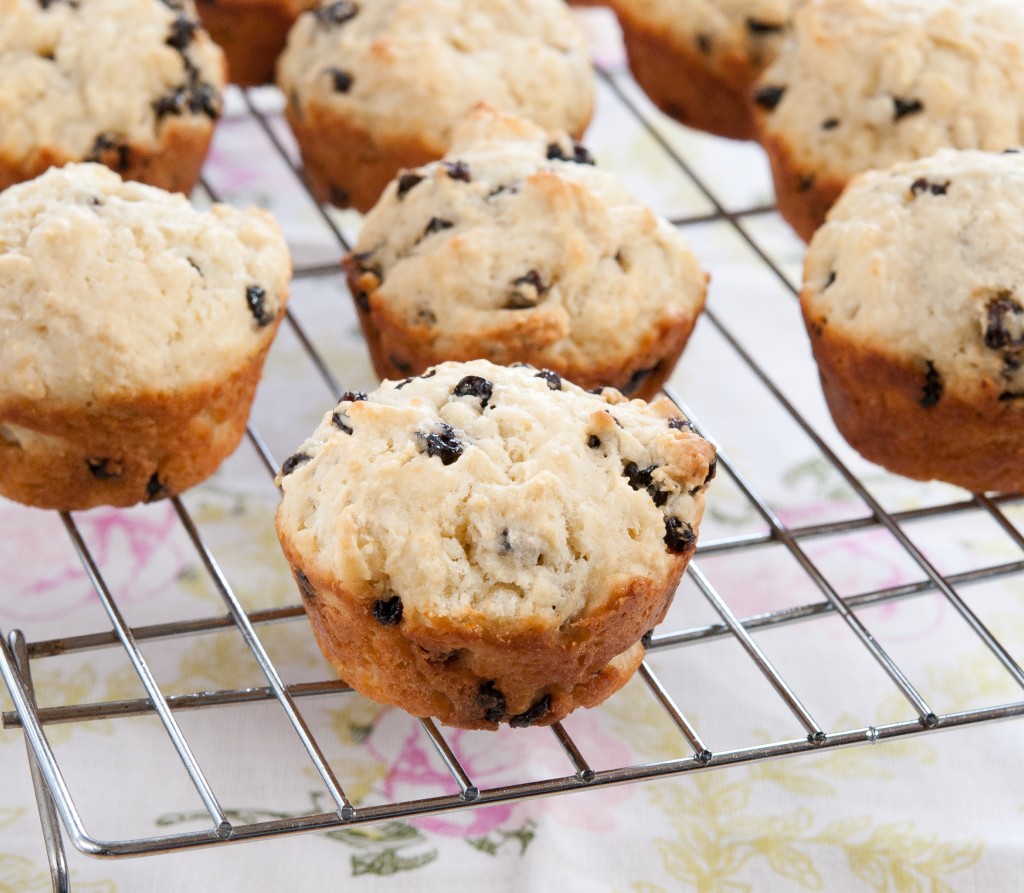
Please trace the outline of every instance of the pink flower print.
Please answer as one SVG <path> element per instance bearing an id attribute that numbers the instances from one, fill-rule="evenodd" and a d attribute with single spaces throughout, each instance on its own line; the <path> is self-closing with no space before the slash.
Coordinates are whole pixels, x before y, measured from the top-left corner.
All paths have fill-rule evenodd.
<path id="1" fill-rule="evenodd" d="M 98 599 L 57 513 L 30 510 L 7 503 L 0 503 L 0 525 L 4 532 L 0 540 L 0 618 L 5 626 L 30 621 L 63 621 Z M 74 514 L 74 520 L 113 594 L 123 603 L 143 601 L 160 594 L 178 575 L 187 562 L 182 546 L 170 536 L 177 523 L 173 508 L 167 504 L 124 510 L 101 508 Z"/>
<path id="2" fill-rule="evenodd" d="M 447 743 L 475 785 L 483 789 L 532 780 L 572 775 L 572 766 L 548 730 L 516 730 L 503 726 L 498 732 L 469 732 L 457 729 L 441 728 Z M 369 751 L 390 769 L 383 783 L 383 793 L 390 801 L 408 800 L 436 796 L 454 791 L 452 777 L 440 762 L 432 744 L 416 720 L 394 708 L 382 714 L 368 741 Z M 417 819 L 417 824 L 426 831 L 446 836 L 468 837 L 483 836 L 507 824 L 515 815 L 520 822 L 529 817 L 554 817 L 560 824 L 596 831 L 611 831 L 617 826 L 613 807 L 634 796 L 629 787 L 605 789 L 600 810 L 595 810 L 592 804 L 570 803 L 577 797 L 557 796 L 540 801 L 475 808 Z M 572 735 L 596 767 L 632 765 L 634 758 L 629 748 L 602 728 L 599 711 L 578 711 L 572 718 Z M 536 737 L 549 736 L 546 742 Z"/>
<path id="3" fill-rule="evenodd" d="M 585 796 L 574 794 L 556 796 L 523 804 L 524 814 L 536 820 L 547 819 L 559 825 L 599 833 L 617 832 L 623 814 L 620 807 L 637 794 L 636 785 L 605 787 L 600 792 Z M 625 742 L 607 730 L 605 717 L 611 718 L 599 708 L 592 710 L 577 710 L 562 722 L 592 768 L 596 770 L 634 765 L 638 758 Z M 553 777 L 572 773 L 572 766 L 559 747 L 542 749 L 538 755 L 540 777 Z M 627 693 L 618 697 L 628 697 Z"/>
<path id="4" fill-rule="evenodd" d="M 440 762 L 434 747 L 417 720 L 397 709 L 388 709 L 381 715 L 367 742 L 368 750 L 390 769 L 383 782 L 383 792 L 389 800 L 398 801 L 436 796 L 452 792 L 454 783 L 450 774 Z M 513 777 L 515 768 L 528 757 L 521 747 L 496 746 L 495 736 L 488 733 L 470 733 L 463 730 L 443 728 L 444 737 L 466 772 L 478 787 L 490 787 L 506 783 Z M 486 835 L 507 822 L 515 809 L 512 804 L 500 804 L 492 807 L 478 808 L 417 819 L 417 824 L 426 831 L 446 836 L 473 837 Z"/>
<path id="5" fill-rule="evenodd" d="M 698 560 L 699 566 L 734 612 L 740 617 L 823 601 L 826 596 L 785 548 L 777 546 L 749 549 L 740 554 L 713 555 Z M 924 578 L 924 573 L 887 530 L 876 527 L 800 540 L 800 546 L 836 592 L 843 597 L 896 587 Z M 922 638 L 939 626 L 948 612 L 948 606 L 942 599 L 928 599 L 929 618 L 922 624 L 919 606 L 914 610 L 912 623 L 903 631 L 891 624 L 907 608 L 898 601 L 870 609 L 885 617 L 887 640 Z M 783 523 L 791 527 L 817 522 L 830 514 L 821 506 L 810 505 L 800 508 L 791 508 L 782 514 Z M 842 626 L 830 625 L 819 634 L 842 637 L 849 634 Z M 865 510 L 858 504 L 851 504 L 844 517 L 856 517 Z"/>

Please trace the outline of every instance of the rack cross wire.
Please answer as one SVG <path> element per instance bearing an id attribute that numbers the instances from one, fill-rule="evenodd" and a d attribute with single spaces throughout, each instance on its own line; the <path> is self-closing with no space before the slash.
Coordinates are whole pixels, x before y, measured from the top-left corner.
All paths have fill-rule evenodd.
<path id="1" fill-rule="evenodd" d="M 638 675 L 685 743 L 688 757 L 594 769 L 588 761 L 588 742 L 574 737 L 559 723 L 549 728 L 566 758 L 566 773 L 493 788 L 479 784 L 460 762 L 442 731 L 429 718 L 418 722 L 451 777 L 458 793 L 365 806 L 353 804 L 299 707 L 300 700 L 341 697 L 352 691 L 339 679 L 286 684 L 260 638 L 265 625 L 306 621 L 302 605 L 246 611 L 182 499 L 172 498 L 173 511 L 227 612 L 198 619 L 132 627 L 126 620 L 72 514 L 60 513 L 62 523 L 111 624 L 111 631 L 28 642 L 17 628 L 0 637 L 0 670 L 15 706 L 3 715 L 3 728 L 23 730 L 55 890 L 70 890 L 62 834 L 82 853 L 106 857 L 137 856 L 482 807 L 510 801 L 706 771 L 738 764 L 881 741 L 1024 715 L 1024 694 L 1011 702 L 943 713 L 933 709 L 920 690 L 860 618 L 861 609 L 938 592 L 1021 689 L 1024 675 L 1018 662 L 960 596 L 962 587 L 1024 575 L 1024 537 L 1004 511 L 1024 497 L 976 495 L 912 510 L 888 512 L 811 425 L 712 307 L 703 317 L 768 393 L 774 409 L 795 423 L 868 510 L 848 518 L 814 524 L 788 525 L 720 443 L 719 467 L 763 523 L 765 531 L 703 540 L 687 574 L 719 619 L 704 625 L 658 631 L 649 642 L 652 654 L 724 639 L 737 642 L 803 730 L 800 736 L 754 746 L 712 750 L 670 694 L 667 683 L 646 660 Z M 45 730 L 48 725 L 155 714 L 169 738 L 210 820 L 206 829 L 142 838 L 106 840 L 93 836 L 85 826 Z M 298 816 L 243 823 L 232 821 L 175 718 L 182 711 L 207 710 L 262 701 L 277 702 L 329 796 L 329 809 Z M 914 718 L 900 722 L 829 729 L 819 723 L 753 637 L 761 631 L 828 617 L 840 617 L 913 711 Z M 139 643 L 231 630 L 240 633 L 266 679 L 264 686 L 168 694 L 162 691 Z M 783 547 L 823 598 L 793 607 L 738 617 L 701 567 L 706 557 L 753 552 L 768 546 Z M 31 666 L 52 656 L 122 647 L 146 692 L 146 697 L 41 708 L 35 702 Z M 841 596 L 804 546 L 809 541 L 871 529 L 887 531 L 923 579 Z M 751 231 L 750 223 L 775 211 L 768 205 L 731 212 L 699 173 L 672 146 L 631 91 L 628 73 L 608 68 L 598 72 L 605 91 L 707 200 L 714 212 L 673 219 L 676 226 L 727 224 L 760 260 L 766 273 L 795 295 L 793 284 Z M 1018 559 L 952 574 L 941 574 L 905 531 L 909 524 L 981 511 L 996 523 L 1022 553 Z M 267 111 L 249 94 L 242 94 L 244 109 L 291 169 L 296 188 L 306 189 L 300 170 Z M 290 309 L 285 319 L 335 401 L 344 391 L 309 333 Z M 272 479 L 280 463 L 252 424 L 247 439 Z M 312 264 L 295 270 L 295 279 L 343 278 L 337 264 Z M 707 437 L 715 436 L 671 387 L 665 392 Z M 350 245 L 331 213 L 318 210 L 344 252 Z M 205 178 L 202 185 L 211 200 L 220 198 Z"/>

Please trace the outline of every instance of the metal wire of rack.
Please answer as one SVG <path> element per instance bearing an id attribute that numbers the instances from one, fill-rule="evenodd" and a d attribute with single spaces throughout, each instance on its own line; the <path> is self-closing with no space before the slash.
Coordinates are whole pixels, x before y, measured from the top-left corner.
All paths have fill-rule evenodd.
<path id="1" fill-rule="evenodd" d="M 864 608 L 938 592 L 1020 688 L 1024 688 L 1024 670 L 962 597 L 964 586 L 1024 576 L 1024 537 L 1004 511 L 1024 497 L 975 495 L 913 510 L 888 511 L 827 443 L 712 308 L 704 318 L 769 394 L 776 408 L 797 425 L 868 510 L 824 523 L 789 525 L 720 444 L 719 467 L 763 523 L 765 531 L 703 540 L 687 575 L 719 619 L 703 625 L 658 631 L 649 644 L 652 654 L 727 638 L 738 644 L 802 729 L 802 735 L 755 746 L 711 750 L 649 660 L 640 667 L 640 678 L 685 743 L 688 757 L 595 770 L 588 760 L 588 744 L 557 724 L 549 729 L 567 759 L 564 774 L 496 787 L 480 785 L 460 762 L 441 729 L 428 718 L 419 723 L 457 788 L 457 793 L 365 806 L 354 805 L 300 709 L 301 700 L 342 697 L 351 690 L 337 679 L 285 684 L 261 639 L 260 629 L 270 624 L 305 622 L 302 605 L 247 611 L 181 498 L 172 499 L 173 511 L 227 612 L 191 620 L 132 627 L 121 611 L 99 565 L 70 513 L 59 516 L 110 622 L 111 631 L 28 642 L 17 628 L 0 637 L 0 670 L 16 709 L 3 714 L 3 728 L 23 730 L 55 890 L 70 890 L 63 834 L 84 854 L 112 857 L 152 854 L 364 824 L 710 770 L 738 764 L 881 741 L 1024 715 L 1024 692 L 1013 701 L 952 712 L 937 711 L 860 617 Z M 105 840 L 87 830 L 47 735 L 47 725 L 154 714 L 162 725 L 210 820 L 204 829 L 152 837 Z M 329 809 L 300 816 L 245 823 L 233 822 L 176 720 L 179 713 L 266 701 L 279 706 L 329 796 Z M 907 721 L 830 729 L 820 724 L 753 636 L 762 631 L 826 617 L 840 617 L 914 713 Z M 234 629 L 241 635 L 266 678 L 266 685 L 172 694 L 163 693 L 139 643 Z M 749 553 L 768 546 L 784 548 L 823 599 L 739 618 L 702 568 L 704 558 Z M 31 665 L 52 656 L 121 646 L 145 689 L 146 697 L 41 708 L 35 703 Z M 871 529 L 887 531 L 924 579 L 843 596 L 839 593 L 805 547 L 814 540 Z M 909 524 L 979 511 L 991 518 L 1021 551 L 1019 559 L 946 575 L 940 572 L 906 531 Z M 751 233 L 749 223 L 774 210 L 766 205 L 731 212 L 688 161 L 680 156 L 622 85 L 623 72 L 600 71 L 601 82 L 707 200 L 714 211 L 672 221 L 680 227 L 708 223 L 727 224 L 789 292 L 796 291 L 783 270 Z M 286 321 L 335 400 L 343 390 L 299 318 L 289 309 Z M 301 173 L 264 110 L 246 94 L 245 108 L 292 170 L 297 185 L 304 189 Z M 258 431 L 250 425 L 247 439 L 272 479 L 279 463 Z M 298 267 L 296 279 L 341 275 L 334 264 Z M 330 212 L 318 209 L 344 251 L 350 246 Z M 703 431 L 702 419 L 670 388 L 666 393 Z M 204 181 L 210 199 L 219 199 L 215 187 Z"/>

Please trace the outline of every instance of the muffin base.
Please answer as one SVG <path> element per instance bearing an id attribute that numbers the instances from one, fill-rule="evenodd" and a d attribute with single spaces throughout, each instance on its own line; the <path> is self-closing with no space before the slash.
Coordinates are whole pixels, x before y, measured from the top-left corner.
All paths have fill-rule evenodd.
<path id="1" fill-rule="evenodd" d="M 298 12 L 288 0 L 201 0 L 196 5 L 204 26 L 212 38 L 224 51 L 227 57 L 229 81 L 243 87 L 258 86 L 272 81 L 277 60 L 285 45 L 287 34 L 297 18 Z"/>
<path id="2" fill-rule="evenodd" d="M 664 31 L 653 29 L 629 16 L 620 3 L 616 8 L 622 31 L 630 68 L 637 83 L 660 110 L 684 125 L 724 137 L 739 140 L 753 140 L 755 133 L 752 106 L 748 88 L 752 75 L 741 60 L 725 60 L 726 70 L 723 74 L 710 67 L 707 60 L 689 47 L 682 46 Z"/>
<path id="3" fill-rule="evenodd" d="M 1001 391 L 996 382 L 984 382 L 974 402 L 952 393 L 943 393 L 935 404 L 927 409 L 921 405 L 928 368 L 924 359 L 918 364 L 873 350 L 834 333 L 827 325 L 808 319 L 808 326 L 825 396 L 835 423 L 848 443 L 866 458 L 894 472 L 918 480 L 940 479 L 975 492 L 995 491 L 1018 492 L 1024 490 L 1024 416 L 1020 400 L 999 400 Z"/>
<path id="4" fill-rule="evenodd" d="M 317 201 L 344 208 L 349 206 L 365 214 L 373 207 L 388 184 L 402 167 L 417 167 L 442 156 L 444 147 L 407 137 L 376 136 L 319 106 L 310 105 L 298 112 L 292 100 L 286 105 L 286 117 L 299 146 L 307 184 Z"/>
<path id="5" fill-rule="evenodd" d="M 805 242 L 810 242 L 815 232 L 825 223 L 828 212 L 838 199 L 847 185 L 847 179 L 823 174 L 808 174 L 796 164 L 792 150 L 780 137 L 767 133 L 761 125 L 758 137 L 769 158 L 774 184 L 777 206 L 781 216 Z"/>
<path id="6" fill-rule="evenodd" d="M 478 616 L 460 621 L 439 617 L 426 620 L 405 615 L 397 625 L 384 625 L 371 615 L 376 596 L 371 589 L 359 595 L 304 562 L 278 526 L 282 547 L 292 569 L 320 648 L 348 685 L 367 698 L 398 706 L 415 716 L 436 718 L 444 724 L 469 729 L 496 729 L 502 721 L 517 726 L 554 724 L 577 707 L 595 707 L 626 683 L 645 656 L 639 639 L 664 618 L 693 549 L 676 557 L 668 579 L 627 578 L 614 589 L 606 603 L 591 616 L 570 621 L 558 629 L 525 623 L 501 627 Z M 495 689 L 502 696 L 501 720 L 486 716 L 496 703 L 486 695 Z"/>
<path id="7" fill-rule="evenodd" d="M 692 316 L 662 321 L 642 339 L 630 356 L 619 361 L 586 366 L 563 362 L 549 356 L 544 346 L 530 345 L 528 311 L 515 311 L 524 324 L 520 337 L 512 330 L 496 333 L 493 341 L 467 339 L 459 347 L 445 352 L 437 350 L 431 342 L 429 330 L 421 326 L 410 326 L 375 300 L 374 291 L 367 292 L 360 283 L 361 274 L 351 257 L 346 257 L 344 265 L 360 323 L 375 371 L 380 379 L 398 379 L 422 373 L 432 366 L 448 360 L 466 361 L 483 358 L 505 365 L 520 362 L 548 369 L 583 388 L 613 387 L 628 397 L 650 400 L 658 393 L 671 374 L 692 332 L 704 304 L 703 299 Z"/>
<path id="8" fill-rule="evenodd" d="M 205 117 L 190 116 L 167 119 L 161 127 L 159 140 L 156 144 L 127 143 L 112 147 L 91 159 L 106 165 L 126 179 L 137 181 L 173 192 L 190 193 L 199 179 L 202 166 L 213 136 L 214 122 Z M 16 160 L 0 155 L 0 191 L 12 185 L 33 179 L 50 168 L 88 159 L 70 156 L 56 147 L 44 146 L 27 159 Z"/>
<path id="9" fill-rule="evenodd" d="M 134 397 L 100 403 L 90 407 L 23 400 L 0 405 L 0 494 L 24 504 L 48 509 L 81 510 L 100 505 L 127 506 L 175 495 L 211 476 L 236 447 L 243 434 L 262 366 L 272 338 L 245 366 L 223 381 L 185 391 L 143 392 Z"/>

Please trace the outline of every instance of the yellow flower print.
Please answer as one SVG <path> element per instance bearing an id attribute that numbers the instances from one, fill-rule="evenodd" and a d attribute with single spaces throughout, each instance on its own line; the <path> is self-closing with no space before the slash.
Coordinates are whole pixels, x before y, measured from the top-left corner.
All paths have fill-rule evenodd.
<path id="1" fill-rule="evenodd" d="M 0 853 L 0 893 L 49 893 L 52 889 L 51 879 L 48 871 L 39 868 L 26 858 L 10 853 Z M 94 882 L 74 883 L 73 889 L 82 893 L 116 893 L 116 886 L 112 881 L 102 880 Z"/>
<path id="2" fill-rule="evenodd" d="M 28 810 L 23 807 L 18 808 L 0 808 L 0 827 L 11 825 L 22 817 Z"/>
<path id="3" fill-rule="evenodd" d="M 189 506 L 193 519 L 219 561 L 228 580 L 248 611 L 260 610 L 299 604 L 299 595 L 280 549 L 273 522 L 277 496 L 268 484 L 268 497 L 237 494 L 218 490 L 215 481 L 206 485 Z M 223 602 L 197 557 L 195 564 L 188 567 L 179 575 L 178 583 L 194 596 L 222 608 Z"/>
<path id="4" fill-rule="evenodd" d="M 44 706 L 65 706 L 104 700 L 102 681 L 95 665 L 86 658 L 72 666 L 65 663 L 58 664 L 48 661 L 38 662 L 33 668 L 33 681 L 39 703 Z M 53 724 L 46 726 L 45 731 L 51 744 L 59 744 L 67 741 L 77 729 L 87 730 L 91 733 L 108 736 L 113 733 L 113 725 L 108 721 L 96 721 L 88 723 Z M 0 736 L 0 744 L 22 742 L 21 737 L 14 735 Z"/>
<path id="5" fill-rule="evenodd" d="M 854 875 L 879 893 L 915 893 L 926 890 L 942 893 L 952 890 L 943 879 L 978 862 L 984 849 L 980 840 L 957 845 L 939 840 L 936 835 L 917 832 L 911 822 L 878 824 L 868 815 L 836 822 L 815 833 L 813 812 L 801 807 L 786 815 L 751 816 L 748 811 L 753 785 L 735 773 L 711 773 L 694 776 L 686 784 L 655 790 L 653 800 L 665 813 L 675 837 L 654 839 L 666 872 L 676 881 L 700 893 L 732 893 L 753 888 L 743 881 L 743 869 L 756 860 L 776 875 L 811 891 L 825 890 L 824 874 L 816 867 L 815 858 L 828 858 L 828 850 L 840 849 Z"/>

